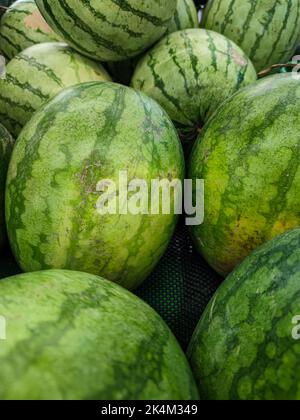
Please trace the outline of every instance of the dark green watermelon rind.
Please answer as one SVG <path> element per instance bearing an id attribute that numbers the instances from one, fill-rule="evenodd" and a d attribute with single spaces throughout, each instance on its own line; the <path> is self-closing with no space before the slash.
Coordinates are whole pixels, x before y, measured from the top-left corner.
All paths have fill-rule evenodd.
<path id="1" fill-rule="evenodd" d="M 189 358 L 203 399 L 224 400 L 257 400 L 291 400 L 300 400 L 300 382 L 299 378 L 300 366 L 300 342 L 292 338 L 293 318 L 300 315 L 300 229 L 296 229 L 276 238 L 257 250 L 225 281 L 209 304 L 195 332 L 188 351 Z"/>

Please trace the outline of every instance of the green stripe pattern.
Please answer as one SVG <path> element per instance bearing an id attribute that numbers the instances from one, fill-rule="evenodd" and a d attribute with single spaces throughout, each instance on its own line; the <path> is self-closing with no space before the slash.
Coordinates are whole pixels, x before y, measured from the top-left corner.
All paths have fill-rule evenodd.
<path id="1" fill-rule="evenodd" d="M 201 29 L 188 29 L 188 30 L 176 32 L 164 38 L 142 58 L 137 67 L 132 80 L 132 86 L 158 101 L 168 113 L 173 121 L 182 125 L 192 127 L 203 124 L 223 101 L 242 87 L 255 81 L 257 77 L 255 70 L 252 64 L 242 51 L 237 46 L 222 35 Z"/>
<path id="2" fill-rule="evenodd" d="M 259 71 L 276 63 L 286 63 L 291 57 L 300 41 L 300 4 L 299 0 L 287 0 L 283 1 L 277 0 L 209 0 L 204 14 L 203 25 L 206 29 L 210 29 L 223 34 L 232 40 L 243 49 L 253 62 L 257 70 Z"/>
<path id="3" fill-rule="evenodd" d="M 36 3 L 47 22 L 68 44 L 86 56 L 103 61 L 120 61 L 137 56 L 157 41 L 167 31 L 167 26 L 175 12 L 178 0 L 103 0 L 99 1 L 73 0 L 60 1 L 54 0 L 37 0 Z"/>
<path id="4" fill-rule="evenodd" d="M 191 158 L 190 177 L 204 179 L 205 183 L 205 220 L 203 224 L 193 228 L 192 232 L 196 245 L 213 268 L 224 276 L 228 274 L 257 247 L 276 236 L 300 224 L 300 141 L 299 137 L 300 127 L 299 115 L 300 111 L 300 84 L 294 74 L 276 75 L 262 80 L 242 90 L 226 101 L 203 131 L 196 144 Z"/>
<path id="5" fill-rule="evenodd" d="M 195 4 L 193 0 L 178 0 L 177 8 L 174 15 L 172 19 L 168 25 L 167 34 L 169 34 L 180 30 L 192 28 L 198 28 L 199 24 L 198 13 Z"/>
<path id="6" fill-rule="evenodd" d="M 33 116 L 22 132 L 14 149 L 8 176 L 6 196 L 6 216 L 10 242 L 17 260 L 24 271 L 33 271 L 50 268 L 67 268 L 101 275 L 130 289 L 137 287 L 150 273 L 165 251 L 175 228 L 177 217 L 174 213 L 174 198 L 172 194 L 170 214 L 152 214 L 149 207 L 140 203 L 141 210 L 140 214 L 120 214 L 123 210 L 117 205 L 115 214 L 99 214 L 97 207 L 101 195 L 97 187 L 101 181 L 108 180 L 115 182 L 118 196 L 120 171 L 127 171 L 128 182 L 138 179 L 146 181 L 149 189 L 141 195 L 149 199 L 151 179 L 162 179 L 182 179 L 184 175 L 184 162 L 182 148 L 175 128 L 166 113 L 151 99 L 127 87 L 110 83 L 86 83 L 64 91 Z M 110 191 L 110 204 L 114 202 L 114 193 Z M 121 201 L 128 204 L 131 193 Z"/>
<path id="7" fill-rule="evenodd" d="M 43 104 L 65 88 L 79 83 L 91 81 L 109 81 L 110 77 L 101 65 L 90 60 L 80 55 L 63 43 L 54 42 L 35 45 L 20 53 L 9 62 L 6 69 L 6 74 L 4 78 L 0 80 L 0 121 L 13 135 L 17 137 L 22 128 L 36 110 L 40 108 Z"/>
<path id="8" fill-rule="evenodd" d="M 4 211 L 4 207 L 5 185 L 8 167 L 8 166 L 12 151 L 14 142 L 11 136 L 5 128 L 0 124 L 0 249 L 2 249 L 4 244 L 6 240 L 6 233 Z"/>
<path id="9" fill-rule="evenodd" d="M 199 23 L 198 18 L 197 11 L 193 0 L 178 0 L 178 4 L 173 19 L 169 22 L 167 33 L 169 34 L 180 30 L 199 27 Z M 122 84 L 129 85 L 133 75 L 136 66 L 140 58 L 141 57 L 136 57 L 132 59 L 119 62 L 109 62 L 108 64 L 109 70 L 115 81 Z"/>
<path id="10" fill-rule="evenodd" d="M 159 399 L 184 400 L 197 399 L 198 395 L 194 380 L 185 357 L 174 337 L 159 315 L 141 300 L 116 284 L 86 273 L 58 270 L 51 270 L 10 277 L 0 282 L 0 312 L 6 318 L 7 340 L 1 341 L 0 352 L 1 373 L 0 398 L 6 400 L 145 400 Z"/>
<path id="11" fill-rule="evenodd" d="M 194 334 L 188 353 L 198 385 L 203 399 L 220 400 L 300 400 L 300 343 L 296 336 L 293 337 L 293 330 L 296 326 L 292 318 L 299 317 L 300 297 L 300 230 L 296 229 L 276 238 L 255 252 L 230 276 L 220 288 L 208 306 Z"/>
<path id="12" fill-rule="evenodd" d="M 48 25 L 40 13 L 36 5 L 34 0 L 18 0 L 9 8 L 1 19 L 0 26 L 0 51 L 9 59 L 11 59 L 20 52 L 29 47 L 35 44 L 45 42 L 58 41 L 59 38 Z"/>

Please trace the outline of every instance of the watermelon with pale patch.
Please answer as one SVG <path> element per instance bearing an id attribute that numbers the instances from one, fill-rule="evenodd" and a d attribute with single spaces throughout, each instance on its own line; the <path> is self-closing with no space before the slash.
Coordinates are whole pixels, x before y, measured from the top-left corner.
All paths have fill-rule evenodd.
<path id="1" fill-rule="evenodd" d="M 164 213 L 159 202 L 158 211 L 151 211 L 156 200 L 152 198 L 152 181 L 181 182 L 184 175 L 184 162 L 182 149 L 176 130 L 168 116 L 156 102 L 142 94 L 127 87 L 111 83 L 94 82 L 77 85 L 62 92 L 38 111 L 22 131 L 15 146 L 9 168 L 6 193 L 6 216 L 9 239 L 16 259 L 24 271 L 32 271 L 50 268 L 65 268 L 99 274 L 130 289 L 137 287 L 151 272 L 164 253 L 172 236 L 178 218 L 175 211 L 181 197 L 170 194 L 170 209 Z M 129 184 L 137 180 L 142 180 L 145 186 L 140 186 L 140 193 Z"/>
<path id="2" fill-rule="evenodd" d="M 53 42 L 34 45 L 20 53 L 7 64 L 4 77 L 0 79 L 0 121 L 13 135 L 17 137 L 22 128 L 35 112 L 46 102 L 66 87 L 89 81 L 109 81 L 110 77 L 103 67 L 99 64 L 82 56 L 63 43 Z"/>
<path id="3" fill-rule="evenodd" d="M 71 0 L 67 2 L 54 0 L 36 0 L 37 5 L 48 24 L 71 46 L 88 57 L 102 61 L 122 61 L 139 55 L 157 41 L 165 33 L 177 7 L 177 0 L 166 0 L 162 1 L 152 0 L 103 0 L 96 2 Z"/>
<path id="4" fill-rule="evenodd" d="M 267 241 L 289 229 L 300 226 L 300 119 L 300 81 L 295 74 L 287 73 L 268 77 L 243 89 L 227 100 L 208 123 L 199 137 L 192 153 L 189 172 L 189 177 L 193 179 L 205 179 L 205 219 L 203 224 L 192 228 L 192 233 L 196 246 L 214 269 L 224 276 L 228 274 L 256 248 Z"/>
<path id="5" fill-rule="evenodd" d="M 0 353 L 1 370 L 0 393 L 1 400 L 149 400 L 155 399 L 170 400 L 182 400 L 199 399 L 194 380 L 185 357 L 173 335 L 157 313 L 141 300 L 116 284 L 96 276 L 80 272 L 57 270 L 24 274 L 4 279 L 0 283 L 0 300 L 1 328 L 5 322 L 7 340 L 1 340 Z"/>
<path id="6" fill-rule="evenodd" d="M 18 0 L 6 11 L 0 22 L 0 50 L 8 59 L 12 59 L 16 55 L 25 49 L 35 44 L 54 41 L 58 41 L 59 38 L 48 25 L 40 13 L 36 5 L 34 0 Z"/>
<path id="7" fill-rule="evenodd" d="M 207 29 L 216 31 L 223 34 L 240 46 L 253 62 L 258 71 L 278 63 L 286 63 L 290 58 L 295 50 L 296 46 L 300 43 L 300 4 L 299 0 L 286 0 L 282 1 L 274 0 L 254 0 L 250 1 L 240 0 L 209 0 L 205 10 L 202 25 Z"/>

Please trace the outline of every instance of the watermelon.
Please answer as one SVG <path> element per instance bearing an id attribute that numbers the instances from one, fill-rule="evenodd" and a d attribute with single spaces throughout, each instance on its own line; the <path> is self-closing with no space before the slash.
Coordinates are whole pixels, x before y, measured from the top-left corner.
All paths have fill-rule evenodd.
<path id="1" fill-rule="evenodd" d="M 140 90 L 156 100 L 162 105 L 175 123 L 192 128 L 201 126 L 224 100 L 240 88 L 256 80 L 257 76 L 253 65 L 240 49 L 222 35 L 201 29 L 190 29 L 177 32 L 167 36 L 143 57 L 137 67 L 132 80 L 132 87 Z"/>
<path id="2" fill-rule="evenodd" d="M 78 85 L 64 91 L 37 112 L 22 131 L 15 146 L 9 169 L 6 194 L 6 217 L 9 237 L 14 254 L 23 271 L 36 271 L 49 268 L 62 268 L 83 271 L 100 275 L 130 289 L 137 287 L 150 273 L 165 251 L 175 228 L 177 217 L 174 210 L 175 198 L 172 194 L 169 214 L 154 214 L 144 201 L 153 204 L 150 198 L 152 180 L 182 180 L 184 173 L 184 163 L 183 154 L 176 130 L 167 115 L 155 101 L 127 87 L 111 83 L 99 83 L 95 82 Z M 116 201 L 116 197 L 123 196 L 127 208 L 130 203 L 130 193 L 127 200 L 121 192 L 121 183 L 126 185 L 137 179 L 144 180 L 150 187 L 141 191 L 140 210 L 137 214 L 116 203 L 115 211 L 99 212 L 99 200 L 104 198 L 97 186 L 108 181 L 116 183 L 116 191 L 108 190 L 108 204 L 102 207 L 112 207 Z"/>
<path id="3" fill-rule="evenodd" d="M 37 5 L 49 25 L 71 46 L 88 57 L 102 61 L 121 61 L 139 55 L 158 40 L 166 32 L 168 24 L 174 15 L 177 5 L 177 0 L 166 0 L 162 1 L 152 0 L 132 0 L 128 1 L 118 0 L 105 0 L 93 2 L 70 0 L 66 3 L 55 0 L 36 0 Z"/>
<path id="4" fill-rule="evenodd" d="M 75 52 L 64 43 L 52 42 L 54 43 L 45 43 L 32 46 L 20 53 L 9 62 L 6 68 L 6 74 L 4 78 L 0 79 L 0 121 L 14 136 L 18 136 L 22 128 L 31 117 L 35 111 L 51 98 L 66 87 L 88 81 L 109 81 L 110 77 L 103 67 L 96 63 L 82 56 Z"/>
<path id="5" fill-rule="evenodd" d="M 1 400 L 107 400 L 197 399 L 198 395 L 194 380 L 185 357 L 173 335 L 157 313 L 141 300 L 116 284 L 90 274 L 60 270 L 47 270 L 47 271 L 23 274 L 8 278 L 0 282 L 0 312 L 6 319 L 7 340 L 1 342 L 0 351 L 1 370 L 0 393 Z"/>
<path id="6" fill-rule="evenodd" d="M 0 50 L 8 59 L 12 59 L 16 54 L 29 47 L 35 44 L 59 40 L 59 37 L 55 34 L 42 17 L 36 5 L 34 0 L 18 0 L 8 9 L 2 18 L 0 24 Z"/>
<path id="7" fill-rule="evenodd" d="M 168 25 L 167 34 L 171 34 L 171 33 L 185 29 L 194 28 L 199 28 L 199 23 L 197 10 L 193 0 L 179 0 L 176 8 L 175 13 Z"/>
<path id="8" fill-rule="evenodd" d="M 300 40 L 300 4 L 299 0 L 277 1 L 279 0 L 255 0 L 251 1 L 239 0 L 209 0 L 205 10 L 202 25 L 207 29 L 215 31 L 223 34 L 240 46 L 253 62 L 257 70 L 259 71 L 276 63 L 284 63 L 289 60 L 296 48 Z"/>
<path id="9" fill-rule="evenodd" d="M 250 256 L 229 276 L 211 301 L 197 327 L 188 350 L 188 355 L 203 399 L 217 400 L 300 400 L 300 342 L 298 338 L 300 297 L 300 229 L 298 228 L 272 240 L 257 250 Z"/>
<path id="10" fill-rule="evenodd" d="M 271 76 L 243 89 L 227 100 L 208 123 L 196 142 L 191 158 L 190 167 L 190 178 L 195 179 L 205 179 L 205 219 L 203 225 L 192 227 L 192 234 L 197 247 L 214 269 L 225 276 L 229 273 L 258 246 L 289 229 L 300 226 L 300 139 L 299 135 L 300 129 L 300 82 L 292 73 Z"/>
<path id="11" fill-rule="evenodd" d="M 6 234 L 4 212 L 4 205 L 5 185 L 7 173 L 8 166 L 12 151 L 14 142 L 11 136 L 5 128 L 0 124 L 0 249 L 2 248 L 6 238 Z"/>
<path id="12" fill-rule="evenodd" d="M 199 27 L 198 17 L 196 8 L 192 0 L 179 0 L 178 3 L 177 8 L 174 15 L 172 19 L 168 24 L 167 33 L 172 33 L 180 30 Z M 135 69 L 138 62 L 141 58 L 141 56 L 131 59 L 119 62 L 109 62 L 108 67 L 110 72 L 113 77 L 114 81 L 127 85 L 129 85 L 133 75 Z"/>

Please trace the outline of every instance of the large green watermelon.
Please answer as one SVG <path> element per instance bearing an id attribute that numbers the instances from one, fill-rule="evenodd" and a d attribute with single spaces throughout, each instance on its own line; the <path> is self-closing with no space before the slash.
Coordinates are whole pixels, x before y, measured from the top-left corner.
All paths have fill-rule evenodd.
<path id="1" fill-rule="evenodd" d="M 36 5 L 34 0 L 18 0 L 9 8 L 1 19 L 0 26 L 0 51 L 9 59 L 13 58 L 18 53 L 35 44 L 52 41 L 59 40 L 59 38 L 52 30 L 41 15 Z"/>
<path id="2" fill-rule="evenodd" d="M 176 7 L 175 13 L 173 17 L 169 23 L 167 29 L 167 33 L 170 34 L 177 31 L 191 28 L 195 28 L 199 27 L 199 22 L 197 10 L 193 0 L 178 0 L 177 9 Z"/>
<path id="3" fill-rule="evenodd" d="M 5 319 L 7 340 L 1 341 L 0 352 L 1 373 L 0 390 L 0 400 L 20 399 L 31 400 L 105 400 L 198 399 L 198 394 L 190 369 L 183 353 L 171 332 L 159 316 L 146 304 L 141 300 L 117 285 L 95 276 L 79 272 L 52 270 L 40 272 L 23 274 L 0 281 L 0 312 Z"/>
<path id="4" fill-rule="evenodd" d="M 35 111 L 51 98 L 66 87 L 89 81 L 109 81 L 110 77 L 101 65 L 94 62 L 80 55 L 63 43 L 53 42 L 35 45 L 27 49 L 15 57 L 7 64 L 5 77 L 0 79 L 0 121 L 13 135 L 17 136 L 25 124 L 31 117 Z"/>
<path id="5" fill-rule="evenodd" d="M 191 363 L 202 397 L 206 399 L 279 400 L 300 400 L 300 343 L 299 338 L 300 326 L 300 228 L 278 237 L 262 247 L 248 258 L 243 263 L 224 283 L 211 301 L 195 331 L 188 353 Z"/>
<path id="6" fill-rule="evenodd" d="M 208 261 L 219 273 L 226 275 L 258 246 L 286 230 L 300 225 L 300 109 L 300 81 L 291 73 L 284 75 L 277 75 L 269 77 L 242 90 L 226 101 L 206 126 L 199 138 L 193 151 L 190 167 L 190 177 L 194 179 L 205 179 L 205 219 L 203 225 L 193 227 L 192 232 L 196 245 Z"/>
<path id="7" fill-rule="evenodd" d="M 4 212 L 4 205 L 5 185 L 7 173 L 8 166 L 12 151 L 13 147 L 13 140 L 11 136 L 5 128 L 0 124 L 0 249 L 2 248 L 6 238 L 6 234 Z"/>
<path id="8" fill-rule="evenodd" d="M 118 61 L 137 56 L 153 44 L 166 32 L 168 24 L 174 14 L 177 4 L 177 0 L 103 0 L 96 2 L 70 0 L 66 2 L 54 0 L 36 0 L 39 9 L 50 26 L 71 46 L 86 56 L 103 61 Z"/>
<path id="9" fill-rule="evenodd" d="M 300 40 L 300 4 L 299 0 L 286 0 L 282 1 L 274 0 L 254 0 L 250 1 L 240 0 L 209 0 L 205 10 L 202 25 L 206 28 L 223 34 L 240 46 L 253 62 L 258 71 L 276 63 L 284 63 L 289 60 Z"/>
<path id="10" fill-rule="evenodd" d="M 34 115 L 19 137 L 13 153 L 9 170 L 6 195 L 6 213 L 8 232 L 12 248 L 18 262 L 25 271 L 35 271 L 48 268 L 65 268 L 94 273 L 119 283 L 128 288 L 134 288 L 146 278 L 163 254 L 173 233 L 177 219 L 174 208 L 174 196 L 171 197 L 170 214 L 153 214 L 145 201 L 152 205 L 150 182 L 154 180 L 180 181 L 184 175 L 184 163 L 182 150 L 177 133 L 170 119 L 156 102 L 138 92 L 117 84 L 96 82 L 79 85 L 64 91 Z M 115 196 L 122 195 L 127 207 L 134 198 L 129 192 L 128 199 L 121 192 L 121 182 L 127 184 L 126 177 L 119 172 L 127 172 L 128 185 L 133 180 L 146 180 L 148 189 L 142 189 L 139 214 L 121 209 L 118 205 L 115 214 L 102 214 L 97 206 L 101 197 L 98 185 L 106 180 L 116 182 L 116 191 L 108 190 L 110 207 L 115 203 Z"/>
<path id="11" fill-rule="evenodd" d="M 240 88 L 255 81 L 257 76 L 253 65 L 238 47 L 222 35 L 201 29 L 190 29 L 184 31 L 180 31 L 167 36 L 143 57 L 139 63 L 132 79 L 132 87 L 140 90 L 156 100 L 162 105 L 175 122 L 192 128 L 203 124 L 221 103 Z"/>

